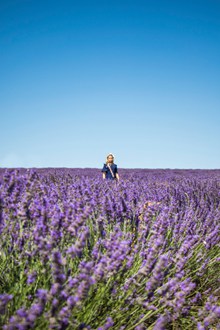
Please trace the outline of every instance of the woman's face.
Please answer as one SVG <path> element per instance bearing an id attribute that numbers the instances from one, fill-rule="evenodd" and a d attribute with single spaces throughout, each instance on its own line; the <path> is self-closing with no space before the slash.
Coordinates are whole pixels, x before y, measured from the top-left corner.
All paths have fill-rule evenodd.
<path id="1" fill-rule="evenodd" d="M 113 156 L 111 155 L 109 155 L 107 159 L 109 163 L 113 163 Z"/>

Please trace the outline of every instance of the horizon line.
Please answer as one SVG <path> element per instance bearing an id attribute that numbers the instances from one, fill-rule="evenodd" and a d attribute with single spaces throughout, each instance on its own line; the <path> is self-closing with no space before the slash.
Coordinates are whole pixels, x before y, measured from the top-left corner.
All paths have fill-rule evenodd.
<path id="1" fill-rule="evenodd" d="M 220 168 L 158 168 L 152 168 L 134 167 L 129 168 L 125 167 L 120 167 L 117 169 L 122 170 L 220 170 Z M 47 166 L 49 167 L 0 167 L 0 170 L 13 169 L 92 169 L 101 170 L 101 166 L 100 168 L 98 167 L 51 167 Z"/>

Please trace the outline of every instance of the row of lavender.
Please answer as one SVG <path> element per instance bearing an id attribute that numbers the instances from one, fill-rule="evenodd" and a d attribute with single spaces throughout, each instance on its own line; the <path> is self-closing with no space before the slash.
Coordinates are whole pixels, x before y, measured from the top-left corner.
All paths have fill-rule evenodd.
<path id="1" fill-rule="evenodd" d="M 0 325 L 3 329 L 120 329 L 220 329 L 220 170 L 153 170 L 121 169 L 119 183 L 102 181 L 101 171 L 97 169 L 19 169 L 15 170 L 1 169 L 0 174 Z M 147 200 L 160 202 L 146 208 L 142 208 Z"/>

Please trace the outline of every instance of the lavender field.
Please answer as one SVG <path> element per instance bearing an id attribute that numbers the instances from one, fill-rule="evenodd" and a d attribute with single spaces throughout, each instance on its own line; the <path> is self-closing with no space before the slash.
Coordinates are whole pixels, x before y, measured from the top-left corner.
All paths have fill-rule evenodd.
<path id="1" fill-rule="evenodd" d="M 100 169 L 49 169 L 0 169 L 0 328 L 5 330 L 46 329 L 100 330 L 111 329 L 127 330 L 198 329 L 220 329 L 220 170 L 170 170 L 120 169 L 120 182 L 103 181 Z M 144 208 L 146 201 L 158 202 Z"/>

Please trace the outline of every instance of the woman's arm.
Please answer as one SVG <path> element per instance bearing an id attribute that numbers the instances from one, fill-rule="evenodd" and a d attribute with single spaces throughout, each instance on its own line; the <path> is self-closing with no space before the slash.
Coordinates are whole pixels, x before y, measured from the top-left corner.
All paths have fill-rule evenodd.
<path id="1" fill-rule="evenodd" d="M 119 181 L 119 177 L 117 165 L 115 163 L 115 174 L 117 181 Z"/>
<path id="2" fill-rule="evenodd" d="M 104 164 L 102 170 L 103 175 L 102 173 L 102 176 L 104 180 L 106 177 L 107 167 L 106 169 L 106 164 Z"/>

